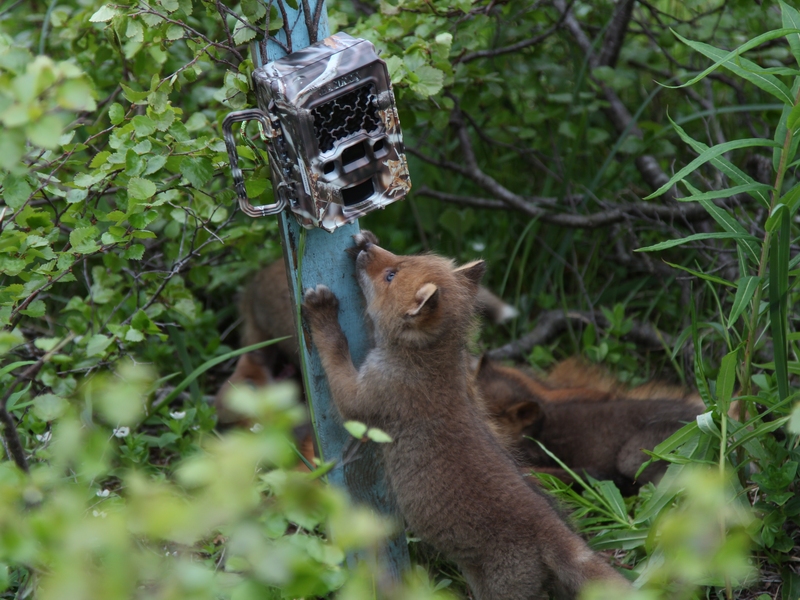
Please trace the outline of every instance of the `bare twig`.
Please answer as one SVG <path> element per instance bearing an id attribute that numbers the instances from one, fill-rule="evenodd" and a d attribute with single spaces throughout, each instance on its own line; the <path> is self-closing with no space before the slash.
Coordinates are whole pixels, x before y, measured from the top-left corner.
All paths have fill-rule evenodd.
<path id="1" fill-rule="evenodd" d="M 603 315 L 597 314 L 593 315 L 586 311 L 571 311 L 550 310 L 542 313 L 535 328 L 527 334 L 515 341 L 486 353 L 490 358 L 498 360 L 519 358 L 528 353 L 534 346 L 545 344 L 553 340 L 566 329 L 569 322 L 574 321 L 587 324 L 591 323 L 593 319 L 600 327 L 606 327 L 610 324 Z M 631 330 L 624 337 L 651 349 L 663 349 L 671 347 L 674 343 L 671 337 L 648 324 L 634 322 Z"/>
<path id="2" fill-rule="evenodd" d="M 598 61 L 599 65 L 614 67 L 617 62 L 620 50 L 624 41 L 628 25 L 630 21 L 635 0 L 621 0 L 618 4 L 606 32 L 603 44 Z"/>
<path id="3" fill-rule="evenodd" d="M 74 338 L 75 334 L 71 333 L 53 348 L 37 360 L 34 364 L 30 366 L 14 380 L 0 400 L 0 422 L 3 426 L 5 443 L 10 456 L 21 470 L 28 473 L 29 468 L 24 448 L 19 437 L 13 417 L 7 410 L 7 402 L 19 384 L 24 381 L 33 379 L 44 364 L 56 353 Z"/>
<path id="4" fill-rule="evenodd" d="M 636 126 L 629 111 L 614 90 L 602 82 L 593 79 L 599 87 L 609 104 L 605 111 L 607 116 L 620 134 L 626 131 L 640 138 L 644 138 L 640 128 Z M 570 11 L 564 0 L 554 0 L 554 5 L 562 14 L 566 13 L 564 21 L 565 26 L 583 52 L 587 55 L 590 67 L 594 68 L 600 65 L 598 58 L 594 55 L 591 41 L 585 34 L 581 25 Z M 652 189 L 657 189 L 667 182 L 669 178 L 652 155 L 640 155 L 634 160 L 637 168 L 644 179 Z M 662 198 L 666 200 L 675 199 L 675 190 L 671 189 L 664 193 Z"/>
<path id="5" fill-rule="evenodd" d="M 709 215 L 700 204 L 681 204 L 673 206 L 666 206 L 642 202 L 638 203 L 623 204 L 588 215 L 573 214 L 553 211 L 551 207 L 545 208 L 518 196 L 523 203 L 512 207 L 516 210 L 533 218 L 537 218 L 547 223 L 564 227 L 582 229 L 595 229 L 635 218 L 647 218 L 661 220 L 681 219 L 688 221 L 706 220 Z M 486 198 L 464 196 L 436 191 L 422 185 L 416 192 L 419 195 L 426 196 L 450 203 L 479 208 L 485 208 L 497 210 L 508 210 L 509 206 L 505 202 Z M 541 201 L 550 205 L 558 203 L 558 199 L 553 197 L 535 197 L 530 200 Z"/>
<path id="6" fill-rule="evenodd" d="M 554 33 L 560 28 L 564 18 L 564 14 L 563 16 L 553 25 L 542 33 L 531 38 L 504 47 L 467 53 L 456 59 L 453 63 L 464 63 L 481 58 L 489 58 L 515 52 L 540 43 L 546 39 Z"/>
<path id="7" fill-rule="evenodd" d="M 422 186 L 417 193 L 449 202 L 482 208 L 499 209 L 511 208 L 534 218 L 565 227 L 593 229 L 622 221 L 632 217 L 660 219 L 675 219 L 694 220 L 707 218 L 707 211 L 699 204 L 670 204 L 639 202 L 627 204 L 603 203 L 610 207 L 590 215 L 571 214 L 563 212 L 564 205 L 580 200 L 582 196 L 569 196 L 563 199 L 542 196 L 524 197 L 513 192 L 480 169 L 462 116 L 457 106 L 451 115 L 451 123 L 456 130 L 464 160 L 462 164 L 443 159 L 434 159 L 413 148 L 408 148 L 409 152 L 430 163 L 463 175 L 493 197 L 493 199 L 461 196 L 432 190 L 426 186 Z"/>

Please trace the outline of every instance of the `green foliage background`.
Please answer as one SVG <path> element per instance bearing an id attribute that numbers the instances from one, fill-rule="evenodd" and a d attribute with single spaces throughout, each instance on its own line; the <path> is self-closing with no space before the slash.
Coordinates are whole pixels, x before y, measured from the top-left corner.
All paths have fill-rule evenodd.
<path id="1" fill-rule="evenodd" d="M 604 482 L 568 489 L 551 480 L 555 492 L 576 508 L 575 522 L 634 576 L 675 597 L 692 595 L 698 582 L 707 597 L 745 584 L 743 595 L 798 598 L 797 436 L 800 414 L 791 415 L 798 370 L 796 319 L 798 168 L 800 12 L 782 2 L 588 3 L 438 0 L 341 0 L 328 4 L 331 26 L 374 41 L 387 61 L 401 112 L 414 186 L 412 197 L 362 221 L 397 253 L 432 249 L 464 261 L 481 256 L 491 264 L 486 283 L 520 308 L 522 316 L 508 327 L 486 328 L 480 342 L 487 350 L 521 337 L 554 311 L 585 311 L 585 327 L 568 320 L 565 334 L 525 345 L 523 358 L 539 368 L 578 351 L 612 368 L 622 380 L 637 382 L 656 374 L 680 379 L 698 388 L 710 411 L 657 448 L 654 454 L 673 463 L 662 484 L 626 501 Z M 227 112 L 251 105 L 247 43 L 283 24 L 275 6 L 256 0 L 230 5 L 208 0 L 105 3 L 99 0 L 4 1 L 0 6 L 0 346 L 6 446 L 13 426 L 31 475 L 5 461 L 0 472 L 0 585 L 6 594 L 129 596 L 143 584 L 149 595 L 296 597 L 340 590 L 343 597 L 374 595 L 381 569 L 348 571 L 342 552 L 374 547 L 385 530 L 336 495 L 284 470 L 292 461 L 283 440 L 298 417 L 292 401 L 280 393 L 241 400 L 265 429 L 219 439 L 209 399 L 233 365 L 236 291 L 255 268 L 281 255 L 274 219 L 250 219 L 236 211 L 220 124 Z M 272 202 L 266 166 L 251 162 L 247 190 L 254 202 Z M 724 476 L 716 486 L 687 472 L 693 464 L 711 465 Z M 337 521 L 364 524 L 351 539 L 325 536 Z M 424 577 L 393 593 L 422 597 L 434 588 Z M 707 554 L 683 553 L 699 530 L 712 542 Z M 725 416 L 732 398 L 743 397 L 743 425 Z M 272 572 L 256 556 L 297 556 Z M 445 587 L 448 568 L 434 560 L 430 572 Z M 186 376 L 214 358 L 223 360 L 189 383 Z M 655 336 L 635 336 L 643 322 L 658 327 Z M 218 531 L 238 560 L 227 561 Z M 699 522 L 730 534 L 715 539 Z M 283 536 L 291 522 L 302 535 Z"/>

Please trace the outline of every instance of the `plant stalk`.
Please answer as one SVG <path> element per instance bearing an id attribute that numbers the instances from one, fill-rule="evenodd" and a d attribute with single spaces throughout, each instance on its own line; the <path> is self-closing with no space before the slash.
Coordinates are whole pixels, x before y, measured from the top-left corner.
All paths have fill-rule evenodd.
<path id="1" fill-rule="evenodd" d="M 744 364 L 742 374 L 742 387 L 745 396 L 751 396 L 751 377 L 753 348 L 756 337 L 755 333 L 758 325 L 761 299 L 763 293 L 764 277 L 767 268 L 772 232 L 766 230 L 762 245 L 758 271 L 759 282 L 752 300 L 752 310 L 744 358 Z M 780 197 L 786 170 L 788 153 L 793 135 L 792 130 L 787 127 L 786 133 L 776 176 L 769 213 L 767 217 L 771 216 Z M 740 423 L 745 421 L 747 406 L 751 401 L 740 403 Z M 795 98 L 795 106 L 800 102 L 800 90 Z"/>

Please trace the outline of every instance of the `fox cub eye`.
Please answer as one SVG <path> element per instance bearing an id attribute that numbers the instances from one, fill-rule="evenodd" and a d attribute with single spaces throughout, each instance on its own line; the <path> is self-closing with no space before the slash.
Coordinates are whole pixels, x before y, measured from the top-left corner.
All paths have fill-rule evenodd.
<path id="1" fill-rule="evenodd" d="M 385 279 L 387 282 L 391 282 L 394 278 L 396 274 L 396 272 L 394 271 L 388 271 L 385 276 Z"/>

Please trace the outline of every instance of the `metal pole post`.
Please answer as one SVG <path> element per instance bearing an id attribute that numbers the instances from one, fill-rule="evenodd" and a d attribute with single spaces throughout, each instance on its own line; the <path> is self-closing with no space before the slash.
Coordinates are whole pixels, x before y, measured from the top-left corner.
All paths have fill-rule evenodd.
<path id="1" fill-rule="evenodd" d="M 318 228 L 307 230 L 301 227 L 287 209 L 278 215 L 290 289 L 296 306 L 300 305 L 303 290 L 321 283 L 326 284 L 340 300 L 339 320 L 348 339 L 353 360 L 357 366 L 364 359 L 370 343 L 364 321 L 364 302 L 356 281 L 353 261 L 344 252 L 352 243 L 352 235 L 361 231 L 358 222 L 343 226 L 330 233 Z M 316 349 L 312 347 L 296 310 L 296 327 L 306 395 L 321 455 L 324 460 L 338 460 L 337 464 L 328 477 L 331 483 L 345 487 L 353 500 L 371 506 L 382 514 L 395 516 L 392 499 L 387 489 L 379 456 L 380 450 L 373 442 L 362 444 L 357 453 L 343 465 L 342 458 L 345 450 L 354 442 L 341 424 L 341 420 L 332 402 L 324 372 Z M 277 0 L 284 20 L 284 28 L 275 36 L 291 53 L 329 36 L 327 15 L 323 0 L 303 0 L 296 11 L 281 0 Z M 409 560 L 405 533 L 401 531 L 396 537 L 388 542 L 383 558 L 395 580 L 408 568 Z M 263 55 L 263 43 L 255 42 L 250 46 L 255 68 L 287 55 L 281 45 L 270 39 L 266 44 L 266 56 Z M 318 30 L 311 31 L 315 23 Z"/>

